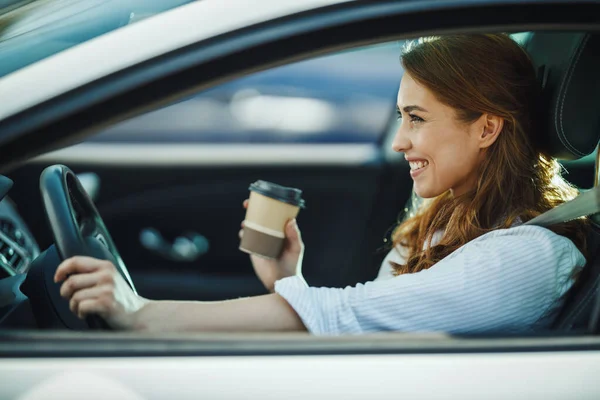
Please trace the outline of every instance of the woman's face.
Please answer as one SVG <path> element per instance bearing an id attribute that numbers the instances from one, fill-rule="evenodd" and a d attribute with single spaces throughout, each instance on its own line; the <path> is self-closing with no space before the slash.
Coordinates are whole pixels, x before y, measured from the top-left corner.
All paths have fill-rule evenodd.
<path id="1" fill-rule="evenodd" d="M 410 173 L 414 183 L 414 189 L 417 195 L 424 198 L 433 198 L 451 189 L 454 196 L 459 196 L 473 188 L 477 181 L 477 169 L 481 160 L 481 140 L 485 125 L 485 119 L 481 118 L 469 124 L 457 120 L 454 109 L 439 102 L 430 90 L 421 85 L 405 73 L 402 79 L 397 99 L 397 106 L 401 123 L 392 146 L 395 152 L 403 152 L 410 165 Z"/>

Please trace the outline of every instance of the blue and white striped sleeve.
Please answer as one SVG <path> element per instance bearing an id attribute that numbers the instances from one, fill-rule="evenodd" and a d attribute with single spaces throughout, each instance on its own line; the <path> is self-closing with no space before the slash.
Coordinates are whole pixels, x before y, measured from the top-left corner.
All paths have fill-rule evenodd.
<path id="1" fill-rule="evenodd" d="M 355 334 L 385 331 L 442 331 L 452 333 L 479 333 L 489 331 L 521 331 L 531 329 L 557 301 L 572 283 L 571 277 L 574 267 L 585 265 L 584 257 L 571 241 L 544 228 L 533 226 L 520 226 L 513 228 L 493 231 L 470 242 L 427 270 L 344 288 L 309 287 L 301 277 L 289 277 L 276 282 L 275 291 L 284 298 L 298 314 L 310 332 L 317 335 Z"/>

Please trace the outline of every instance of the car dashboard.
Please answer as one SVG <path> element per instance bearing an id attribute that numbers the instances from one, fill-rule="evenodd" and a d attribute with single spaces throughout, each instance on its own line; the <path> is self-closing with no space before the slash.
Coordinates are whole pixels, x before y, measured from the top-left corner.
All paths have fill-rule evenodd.
<path id="1" fill-rule="evenodd" d="M 19 274 L 25 273 L 28 269 L 31 263 L 40 253 L 39 247 L 34 237 L 21 216 L 20 216 L 16 206 L 7 196 L 0 201 L 0 279 L 2 279 Z"/>

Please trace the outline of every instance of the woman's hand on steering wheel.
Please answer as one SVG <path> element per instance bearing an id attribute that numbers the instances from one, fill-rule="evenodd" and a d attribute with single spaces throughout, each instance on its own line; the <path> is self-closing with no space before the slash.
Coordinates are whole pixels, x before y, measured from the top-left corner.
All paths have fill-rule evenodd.
<path id="1" fill-rule="evenodd" d="M 286 222 L 285 231 L 285 241 L 281 255 L 276 260 L 263 258 L 255 255 L 250 255 L 251 261 L 255 271 L 258 277 L 269 292 L 274 292 L 274 285 L 277 280 L 292 276 L 301 275 L 302 263 L 304 251 L 304 243 L 303 243 L 300 230 L 295 219 Z M 243 207 L 247 209 L 249 200 L 243 201 Z M 243 235 L 243 229 L 239 231 L 240 240 Z M 244 225 L 242 221 L 242 229 Z"/>
<path id="2" fill-rule="evenodd" d="M 60 290 L 61 296 L 69 300 L 69 306 L 72 312 L 82 319 L 94 314 L 99 315 L 114 329 L 134 329 L 136 324 L 135 320 L 136 314 L 148 301 L 134 293 L 113 264 L 108 261 L 82 256 L 75 256 L 62 262 L 57 269 L 54 278 L 55 283 L 63 281 Z"/>

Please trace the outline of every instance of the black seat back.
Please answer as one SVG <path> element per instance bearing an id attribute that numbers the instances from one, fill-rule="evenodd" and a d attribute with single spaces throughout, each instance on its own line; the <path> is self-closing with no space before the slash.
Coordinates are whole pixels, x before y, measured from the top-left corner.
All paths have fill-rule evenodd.
<path id="1" fill-rule="evenodd" d="M 600 44 L 600 36 L 584 33 L 561 33 L 535 32 L 525 46 L 538 70 L 543 84 L 544 112 L 543 127 L 539 145 L 552 156 L 561 159 L 577 159 L 588 155 L 597 149 L 600 133 Z M 553 324 L 554 329 L 565 331 L 578 330 L 587 331 L 591 328 L 590 323 L 600 284 L 600 225 L 592 221 L 587 248 L 588 262 L 581 272 L 574 286 L 569 290 Z M 591 187 L 598 182 L 590 182 Z"/>
<path id="2" fill-rule="evenodd" d="M 555 158 L 566 160 L 579 159 L 594 152 L 600 138 L 600 81 L 598 73 L 600 69 L 600 36 L 587 33 L 560 33 L 534 32 L 525 46 L 539 72 L 543 87 L 543 110 L 541 127 L 537 145 Z"/>

